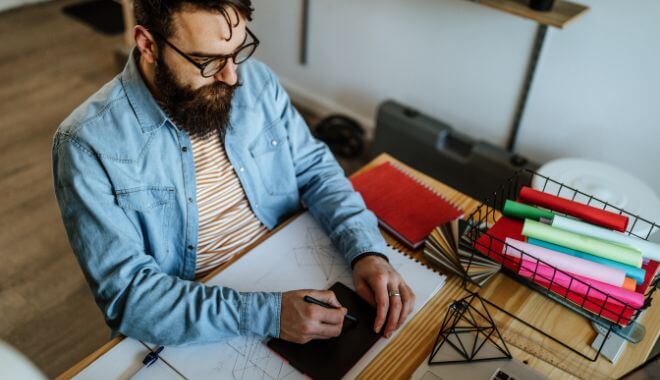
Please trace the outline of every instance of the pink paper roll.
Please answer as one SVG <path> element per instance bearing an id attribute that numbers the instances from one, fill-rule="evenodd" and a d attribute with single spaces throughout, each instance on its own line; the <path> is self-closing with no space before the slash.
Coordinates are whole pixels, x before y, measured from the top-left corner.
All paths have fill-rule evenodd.
<path id="1" fill-rule="evenodd" d="M 524 277 L 540 283 L 546 288 L 551 280 L 556 284 L 573 292 L 578 294 L 582 297 L 586 297 L 600 301 L 604 301 L 609 294 L 608 304 L 623 306 L 622 302 L 633 308 L 640 309 L 644 303 L 644 295 L 639 293 L 614 286 L 592 279 L 577 275 L 572 276 L 581 281 L 571 280 L 571 276 L 554 269 L 539 262 L 532 260 L 532 261 L 523 259 L 521 263 L 521 267 L 518 274 Z"/>
<path id="2" fill-rule="evenodd" d="M 520 250 L 529 255 L 563 271 L 586 277 L 615 286 L 619 287 L 623 286 L 625 279 L 625 271 L 612 267 L 555 251 L 510 238 L 507 238 L 505 247 L 503 253 L 512 257 L 520 258 Z M 524 257 L 523 259 L 535 261 L 529 257 Z"/>

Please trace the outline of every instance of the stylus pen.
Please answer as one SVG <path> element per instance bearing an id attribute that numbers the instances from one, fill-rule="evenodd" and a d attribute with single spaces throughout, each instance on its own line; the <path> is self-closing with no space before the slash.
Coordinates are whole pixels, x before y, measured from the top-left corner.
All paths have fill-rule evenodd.
<path id="1" fill-rule="evenodd" d="M 314 304 L 321 306 L 325 308 L 335 309 L 339 309 L 338 308 L 319 300 L 310 296 L 305 295 L 303 299 L 306 302 Z M 344 317 L 349 320 L 356 323 L 358 322 L 358 319 L 354 316 L 348 313 L 344 316 Z"/>

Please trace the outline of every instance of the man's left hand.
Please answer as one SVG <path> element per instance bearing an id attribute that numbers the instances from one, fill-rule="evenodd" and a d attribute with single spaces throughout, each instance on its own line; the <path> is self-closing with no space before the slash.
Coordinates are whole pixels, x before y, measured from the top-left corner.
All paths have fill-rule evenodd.
<path id="1" fill-rule="evenodd" d="M 358 294 L 364 299 L 377 308 L 377 314 L 373 329 L 378 334 L 385 324 L 383 335 L 389 338 L 394 330 L 398 329 L 403 323 L 414 306 L 415 302 L 415 296 L 412 290 L 405 282 L 398 272 L 382 257 L 374 255 L 361 258 L 355 263 L 353 271 L 353 280 Z"/>

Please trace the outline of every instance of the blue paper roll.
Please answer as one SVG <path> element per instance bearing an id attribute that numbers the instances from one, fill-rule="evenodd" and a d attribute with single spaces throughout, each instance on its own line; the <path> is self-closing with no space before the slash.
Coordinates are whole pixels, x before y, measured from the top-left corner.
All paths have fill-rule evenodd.
<path id="1" fill-rule="evenodd" d="M 645 269 L 635 267 L 618 262 L 575 250 L 555 244 L 532 238 L 528 238 L 527 241 L 530 244 L 550 249 L 576 257 L 589 260 L 595 262 L 613 267 L 625 271 L 627 277 L 633 278 L 636 282 L 639 285 L 643 284 L 645 276 Z"/>

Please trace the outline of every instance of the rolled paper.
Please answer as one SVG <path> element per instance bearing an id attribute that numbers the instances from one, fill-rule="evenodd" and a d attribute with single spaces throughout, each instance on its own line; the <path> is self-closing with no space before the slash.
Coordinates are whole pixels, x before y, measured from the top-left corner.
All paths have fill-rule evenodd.
<path id="1" fill-rule="evenodd" d="M 633 291 L 635 291 L 636 287 L 636 281 L 633 279 L 626 277 L 624 280 L 624 285 L 623 283 L 622 288 Z"/>
<path id="2" fill-rule="evenodd" d="M 504 215 L 514 218 L 521 219 L 528 219 L 539 220 L 543 218 L 552 220 L 555 214 L 549 211 L 525 204 L 517 202 L 510 200 L 506 200 L 502 211 Z"/>
<path id="3" fill-rule="evenodd" d="M 523 259 L 518 273 L 524 277 L 542 283 L 545 287 L 551 282 L 578 294 L 582 297 L 587 297 L 601 301 L 605 301 L 609 295 L 608 304 L 623 306 L 627 305 L 633 308 L 638 309 L 642 307 L 644 303 L 644 295 L 639 293 L 580 276 L 574 276 L 581 281 L 577 281 L 570 276 L 553 268 L 538 262 Z"/>
<path id="4" fill-rule="evenodd" d="M 526 186 L 520 189 L 519 197 L 522 202 L 536 205 L 579 218 L 588 222 L 619 231 L 625 232 L 628 222 L 628 217 L 564 198 L 539 191 Z"/>
<path id="5" fill-rule="evenodd" d="M 556 244 L 601 257 L 640 268 L 643 260 L 640 252 L 631 248 L 627 248 L 617 244 L 559 229 L 542 223 L 527 219 L 524 223 L 522 235 L 533 238 Z"/>
<path id="6" fill-rule="evenodd" d="M 625 272 L 611 267 L 558 252 L 524 242 L 509 238 L 507 238 L 505 247 L 503 253 L 511 257 L 521 258 L 521 251 L 530 256 L 525 256 L 521 259 L 533 261 L 532 257 L 542 261 L 546 264 L 566 272 L 579 275 L 590 278 L 615 286 L 623 287 L 625 279 Z"/>
<path id="7" fill-rule="evenodd" d="M 606 265 L 617 269 L 622 270 L 626 273 L 626 276 L 635 280 L 637 284 L 643 284 L 645 279 L 646 271 L 643 269 L 628 265 L 615 261 L 578 251 L 555 244 L 532 238 L 528 238 L 527 242 L 534 245 L 546 248 L 576 257 Z"/>
<path id="8" fill-rule="evenodd" d="M 552 220 L 552 226 L 561 229 L 588 236 L 620 244 L 640 251 L 643 257 L 657 261 L 660 261 L 660 245 L 639 238 L 603 228 L 562 216 L 558 215 Z"/>

